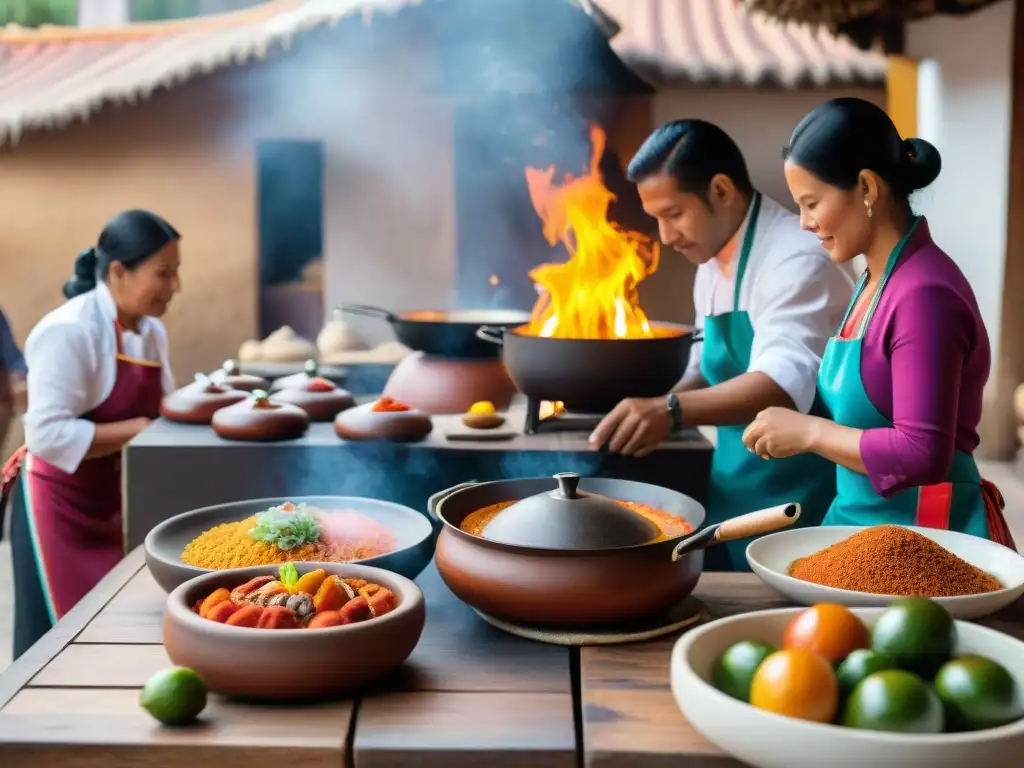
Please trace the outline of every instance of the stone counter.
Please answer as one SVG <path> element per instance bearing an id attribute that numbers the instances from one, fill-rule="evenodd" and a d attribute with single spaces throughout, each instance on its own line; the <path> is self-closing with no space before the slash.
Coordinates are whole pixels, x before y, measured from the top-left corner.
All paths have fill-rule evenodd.
<path id="1" fill-rule="evenodd" d="M 179 513 L 199 507 L 248 498 L 326 494 L 371 497 L 397 502 L 424 511 L 429 495 L 467 480 L 487 481 L 508 478 L 551 475 L 563 471 L 648 482 L 673 489 L 704 501 L 713 446 L 695 429 L 663 444 L 659 450 L 642 459 L 602 453 L 589 448 L 586 433 L 518 434 L 508 440 L 488 442 L 449 441 L 444 433 L 459 416 L 436 416 L 434 432 L 423 442 L 407 444 L 351 442 L 338 439 L 331 424 L 314 424 L 302 439 L 272 443 L 241 443 L 222 440 L 209 427 L 185 425 L 158 420 L 126 446 L 124 456 L 125 524 L 128 550 L 136 547 L 156 524 Z M 511 412 L 509 425 L 523 424 L 522 412 Z"/>

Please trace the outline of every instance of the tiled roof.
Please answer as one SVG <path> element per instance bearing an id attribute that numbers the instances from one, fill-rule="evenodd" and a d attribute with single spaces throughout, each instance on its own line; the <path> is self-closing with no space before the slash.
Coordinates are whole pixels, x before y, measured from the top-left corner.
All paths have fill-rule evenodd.
<path id="1" fill-rule="evenodd" d="M 106 30 L 48 27 L 29 31 L 12 25 L 0 30 L 0 145 L 14 142 L 26 130 L 61 127 L 98 111 L 105 104 L 138 102 L 160 88 L 174 87 L 197 75 L 264 57 L 274 45 L 286 46 L 301 31 L 357 13 L 391 12 L 425 0 L 274 0 L 250 10 L 196 19 L 129 26 Z M 775 82 L 788 86 L 883 81 L 887 62 L 882 54 L 860 51 L 848 42 L 804 26 L 779 22 L 748 12 L 739 0 L 596 0 L 621 29 L 610 44 L 626 62 L 656 82 L 735 83 L 750 85 Z M 574 0 L 586 9 L 593 0 Z"/>
<path id="2" fill-rule="evenodd" d="M 197 75 L 264 57 L 274 45 L 287 45 L 296 34 L 322 24 L 333 22 L 350 14 L 396 10 L 422 0 L 276 0 L 250 10 L 188 20 L 134 25 L 107 30 L 47 27 L 29 31 L 12 25 L 0 30 L 0 144 L 13 143 L 24 130 L 59 127 L 87 117 L 108 103 L 132 103 L 147 98 L 158 88 L 174 87 Z"/>
<path id="3" fill-rule="evenodd" d="M 656 82 L 731 83 L 751 86 L 772 83 L 789 87 L 884 82 L 887 71 L 887 59 L 881 52 L 860 50 L 850 40 L 804 24 L 781 22 L 761 13 L 750 11 L 741 0 L 597 0 L 605 11 L 618 22 L 623 31 L 611 41 L 613 48 L 632 67 Z"/>

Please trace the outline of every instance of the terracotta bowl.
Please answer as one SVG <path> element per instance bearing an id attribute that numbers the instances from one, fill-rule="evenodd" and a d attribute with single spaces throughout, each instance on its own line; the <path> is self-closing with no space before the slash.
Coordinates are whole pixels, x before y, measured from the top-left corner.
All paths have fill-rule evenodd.
<path id="1" fill-rule="evenodd" d="M 262 566 L 207 573 L 183 583 L 168 596 L 164 614 L 163 641 L 172 664 L 193 668 L 204 680 L 211 691 L 236 698 L 283 701 L 326 698 L 343 694 L 374 682 L 396 669 L 407 659 L 417 645 L 425 623 L 425 604 L 421 590 L 409 579 L 381 569 L 357 565 L 312 563 L 296 564 L 302 573 L 318 568 L 343 577 L 365 579 L 394 591 L 399 605 L 389 614 L 354 624 L 320 629 L 269 630 L 229 626 L 199 617 L 191 608 L 199 599 L 220 587 L 233 588 L 255 577 L 277 574 L 278 566 Z"/>
<path id="2" fill-rule="evenodd" d="M 376 499 L 340 496 L 294 496 L 244 500 L 195 509 L 170 518 L 155 526 L 147 535 L 144 542 L 147 566 L 155 579 L 165 591 L 170 592 L 188 580 L 212 571 L 187 565 L 180 560 L 185 546 L 206 530 L 223 523 L 242 520 L 269 508 L 288 502 L 301 503 L 327 510 L 352 510 L 370 518 L 388 529 L 394 537 L 395 551 L 358 561 L 359 565 L 389 570 L 412 580 L 419 575 L 433 557 L 436 538 L 430 520 L 422 513 L 403 505 Z"/>

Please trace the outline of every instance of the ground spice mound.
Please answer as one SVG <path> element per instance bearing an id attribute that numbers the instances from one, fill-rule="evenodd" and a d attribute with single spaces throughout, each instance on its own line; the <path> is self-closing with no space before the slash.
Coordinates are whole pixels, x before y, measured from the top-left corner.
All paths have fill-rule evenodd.
<path id="1" fill-rule="evenodd" d="M 994 577 L 961 559 L 925 536 L 900 526 L 884 525 L 864 530 L 813 554 L 796 560 L 789 567 L 788 574 L 795 578 L 833 588 L 877 594 L 900 596 L 945 597 L 981 594 L 1001 589 L 1003 585 Z"/>

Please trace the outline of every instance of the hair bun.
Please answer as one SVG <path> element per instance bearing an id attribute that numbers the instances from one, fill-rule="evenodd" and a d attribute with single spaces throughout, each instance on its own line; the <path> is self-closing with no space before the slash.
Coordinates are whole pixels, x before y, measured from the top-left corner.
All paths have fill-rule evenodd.
<path id="1" fill-rule="evenodd" d="M 66 299 L 70 299 L 76 296 L 94 289 L 97 283 L 97 274 L 98 258 L 96 248 L 92 247 L 80 252 L 74 263 L 73 276 L 63 285 L 63 293 Z"/>
<path id="2" fill-rule="evenodd" d="M 906 170 L 905 177 L 908 191 L 913 191 L 925 188 L 934 182 L 941 171 L 942 164 L 940 152 L 929 142 L 919 138 L 911 138 L 903 141 L 900 148 L 902 161 Z"/>

